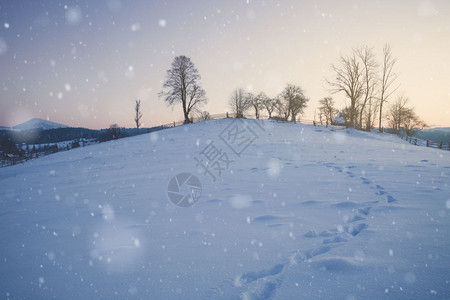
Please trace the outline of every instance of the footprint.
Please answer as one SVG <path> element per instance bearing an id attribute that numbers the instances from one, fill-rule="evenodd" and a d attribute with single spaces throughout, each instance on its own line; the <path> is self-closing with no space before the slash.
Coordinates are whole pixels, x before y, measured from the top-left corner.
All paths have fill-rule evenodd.
<path id="1" fill-rule="evenodd" d="M 360 221 L 365 219 L 365 218 L 358 215 L 355 215 L 346 222 L 349 223 Z"/>
<path id="2" fill-rule="evenodd" d="M 332 204 L 333 207 L 340 208 L 355 208 L 361 205 L 358 204 L 358 203 L 350 201 L 343 201 L 338 203 Z"/>
<path id="3" fill-rule="evenodd" d="M 302 202 L 299 204 L 303 205 L 307 205 L 309 206 L 321 204 L 319 203 L 321 202 L 313 200 L 309 200 L 307 201 Z"/>
<path id="4" fill-rule="evenodd" d="M 325 253 L 331 250 L 332 249 L 328 246 L 321 246 L 321 247 L 313 249 L 311 249 L 307 251 L 303 254 L 304 260 L 313 258 L 314 257 Z"/>
<path id="5" fill-rule="evenodd" d="M 268 299 L 272 298 L 275 294 L 277 289 L 280 282 L 277 280 L 273 281 L 262 282 L 260 285 L 257 285 L 251 288 L 247 291 L 241 294 L 241 299 L 257 300 Z"/>
<path id="6" fill-rule="evenodd" d="M 362 231 L 367 228 L 368 228 L 368 225 L 365 223 L 361 223 L 353 226 L 346 226 L 344 227 L 345 231 L 353 236 L 355 236 L 359 234 Z"/>
<path id="7" fill-rule="evenodd" d="M 393 197 L 390 195 L 388 195 L 386 196 L 388 203 L 396 202 L 397 200 Z"/>
<path id="8" fill-rule="evenodd" d="M 380 202 L 379 200 L 372 200 L 374 201 L 368 201 L 364 203 L 366 204 L 376 204 Z"/>
<path id="9" fill-rule="evenodd" d="M 323 242 L 323 244 L 338 243 L 347 242 L 348 240 L 340 236 L 337 236 L 331 239 L 325 239 Z"/>
<path id="10" fill-rule="evenodd" d="M 331 231 L 325 230 L 326 231 L 322 231 L 319 235 L 322 237 L 330 237 L 334 235 Z"/>
<path id="11" fill-rule="evenodd" d="M 363 184 L 367 184 L 365 185 L 371 184 L 371 181 L 368 179 L 364 177 L 360 177 L 361 181 L 362 179 Z"/>
<path id="12" fill-rule="evenodd" d="M 254 281 L 265 277 L 270 276 L 276 275 L 282 272 L 284 265 L 282 264 L 278 264 L 267 270 L 255 271 L 254 273 L 253 271 L 247 272 L 241 275 L 238 281 L 242 284 L 247 284 Z"/>
<path id="13" fill-rule="evenodd" d="M 309 231 L 302 236 L 304 236 L 309 238 L 313 238 L 317 236 L 315 231 L 313 230 L 311 230 Z"/>
<path id="14" fill-rule="evenodd" d="M 366 208 L 362 208 L 358 209 L 358 212 L 362 214 L 367 216 L 369 214 L 372 207 L 364 207 Z"/>

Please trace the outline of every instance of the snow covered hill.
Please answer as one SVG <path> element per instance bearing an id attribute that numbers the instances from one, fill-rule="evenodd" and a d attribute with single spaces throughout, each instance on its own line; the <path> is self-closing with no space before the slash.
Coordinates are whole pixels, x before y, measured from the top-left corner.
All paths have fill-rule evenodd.
<path id="1" fill-rule="evenodd" d="M 15 130 L 24 130 L 39 129 L 44 130 L 60 128 L 67 128 L 68 126 L 54 122 L 37 118 L 34 118 L 18 125 L 11 127 Z"/>
<path id="2" fill-rule="evenodd" d="M 0 237 L 2 241 L 0 257 L 0 296 L 15 299 L 323 299 L 446 299 L 450 294 L 450 151 L 414 146 L 388 134 L 370 133 L 297 124 L 227 119 L 203 122 L 59 153 L 0 170 Z"/>

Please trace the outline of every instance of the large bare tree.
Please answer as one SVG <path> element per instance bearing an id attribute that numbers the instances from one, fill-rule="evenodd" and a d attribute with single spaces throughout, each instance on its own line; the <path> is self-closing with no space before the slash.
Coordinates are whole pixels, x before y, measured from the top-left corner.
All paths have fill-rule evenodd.
<path id="1" fill-rule="evenodd" d="M 251 106 L 252 105 L 250 99 L 251 99 L 245 91 L 241 88 L 237 88 L 232 94 L 229 101 L 229 106 L 234 114 L 236 118 L 243 118 L 245 113 Z"/>
<path id="2" fill-rule="evenodd" d="M 335 74 L 335 78 L 326 81 L 330 87 L 330 91 L 334 94 L 335 93 L 343 92 L 350 101 L 348 121 L 350 127 L 356 127 L 357 123 L 359 101 L 361 96 L 364 94 L 364 69 L 354 51 L 351 56 L 341 56 L 338 65 L 332 65 L 332 69 Z"/>
<path id="3" fill-rule="evenodd" d="M 366 108 L 366 105 L 370 102 L 372 111 L 372 107 L 377 103 L 371 100 L 374 97 L 375 89 L 377 85 L 377 77 L 376 73 L 377 69 L 377 65 L 374 54 L 372 49 L 366 46 L 361 47 L 354 50 L 356 55 L 361 61 L 363 75 L 362 78 L 363 83 L 362 94 L 359 105 L 359 124 L 358 128 L 361 129 L 363 128 L 363 114 Z"/>
<path id="4" fill-rule="evenodd" d="M 140 100 L 135 100 L 135 116 L 134 120 L 136 124 L 137 132 L 139 132 L 139 128 L 141 125 L 140 121 L 143 115 L 140 108 L 141 102 Z"/>
<path id="5" fill-rule="evenodd" d="M 165 102 L 169 105 L 174 106 L 179 102 L 182 106 L 185 123 L 191 123 L 190 114 L 193 112 L 198 112 L 201 106 L 207 103 L 206 94 L 200 84 L 200 80 L 201 78 L 197 69 L 190 58 L 182 55 L 183 56 L 177 56 L 172 63 L 171 69 L 167 70 L 166 79 L 163 85 L 163 91 L 159 92 L 159 96 L 164 98 Z"/>
<path id="6" fill-rule="evenodd" d="M 381 133 L 382 129 L 383 104 L 387 102 L 388 98 L 398 89 L 399 85 L 395 85 L 395 82 L 398 77 L 398 75 L 392 71 L 396 62 L 396 59 L 392 57 L 392 51 L 390 45 L 386 44 L 383 49 L 383 60 L 381 73 L 380 86 L 379 109 L 379 122 L 378 126 Z"/>

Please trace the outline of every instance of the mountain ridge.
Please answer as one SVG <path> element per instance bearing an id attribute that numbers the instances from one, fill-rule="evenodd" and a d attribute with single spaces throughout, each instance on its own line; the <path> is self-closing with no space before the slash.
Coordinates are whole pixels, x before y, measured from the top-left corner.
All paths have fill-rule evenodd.
<path id="1" fill-rule="evenodd" d="M 69 126 L 51 121 L 38 118 L 33 118 L 27 121 L 11 127 L 11 129 L 16 130 L 21 130 L 40 129 L 45 130 L 50 129 L 63 128 L 67 128 L 71 127 Z"/>

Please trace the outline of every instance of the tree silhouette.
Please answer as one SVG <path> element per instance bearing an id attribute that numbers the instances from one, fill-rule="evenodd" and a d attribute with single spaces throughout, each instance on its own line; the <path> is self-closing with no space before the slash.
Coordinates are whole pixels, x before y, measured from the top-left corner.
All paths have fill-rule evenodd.
<path id="1" fill-rule="evenodd" d="M 135 100 L 135 116 L 134 120 L 136 124 L 137 131 L 139 134 L 139 127 L 141 126 L 140 119 L 141 119 L 143 115 L 140 109 L 141 101 L 139 100 Z"/>
<path id="2" fill-rule="evenodd" d="M 245 113 L 251 106 L 252 105 L 251 100 L 242 88 L 237 88 L 232 94 L 229 101 L 229 106 L 234 114 L 236 118 L 243 118 Z"/>
<path id="3" fill-rule="evenodd" d="M 193 112 L 199 112 L 199 107 L 207 103 L 206 94 L 200 84 L 200 80 L 201 78 L 197 69 L 190 58 L 182 55 L 183 56 L 177 56 L 172 63 L 171 69 L 167 70 L 166 79 L 163 85 L 163 91 L 159 92 L 159 96 L 164 98 L 165 102 L 170 106 L 175 106 L 175 104 L 180 103 L 183 109 L 184 123 L 191 123 L 190 114 Z"/>

